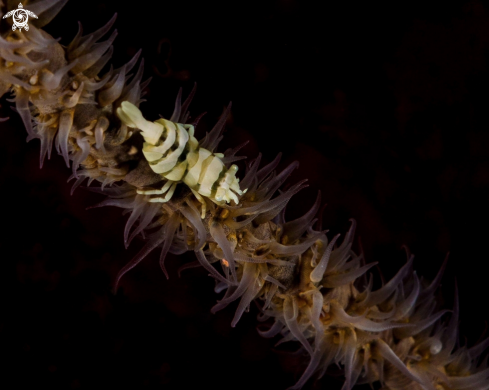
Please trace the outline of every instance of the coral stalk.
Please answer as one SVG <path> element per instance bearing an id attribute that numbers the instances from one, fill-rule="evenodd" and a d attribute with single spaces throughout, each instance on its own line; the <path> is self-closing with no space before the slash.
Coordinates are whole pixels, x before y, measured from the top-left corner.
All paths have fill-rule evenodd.
<path id="1" fill-rule="evenodd" d="M 122 67 L 100 74 L 112 54 L 112 44 L 117 34 L 113 32 L 105 41 L 99 42 L 112 29 L 115 17 L 94 33 L 82 36 L 82 27 L 67 48 L 62 46 L 40 28 L 58 12 L 65 2 L 53 0 L 36 9 L 39 19 L 27 32 L 16 30 L 5 35 L 0 42 L 0 93 L 13 92 L 16 110 L 24 122 L 29 140 L 38 138 L 41 143 L 40 164 L 51 154 L 52 144 L 73 172 L 74 189 L 86 181 L 100 183 L 98 190 L 108 198 L 97 206 L 117 206 L 130 213 L 124 233 L 126 247 L 136 236 L 145 235 L 146 243 L 137 255 L 118 273 L 114 285 L 116 290 L 122 277 L 154 250 L 160 251 L 160 267 L 168 278 L 164 259 L 168 253 L 179 254 L 193 250 L 199 263 L 216 281 L 216 290 L 225 294 L 213 308 L 212 313 L 223 309 L 235 301 L 239 304 L 230 326 L 236 326 L 253 301 L 260 305 L 261 318 L 273 320 L 270 329 L 261 331 L 264 337 L 282 336 L 280 342 L 296 341 L 309 363 L 302 376 L 292 388 L 300 388 L 312 377 L 320 378 L 331 364 L 341 365 L 345 378 L 343 389 L 350 390 L 355 384 L 380 382 L 383 387 L 391 389 L 488 389 L 489 373 L 488 361 L 481 358 L 488 344 L 487 340 L 470 347 L 456 347 L 459 308 L 457 298 L 452 313 L 441 309 L 433 297 L 440 282 L 443 269 L 431 285 L 422 280 L 414 273 L 412 256 L 391 280 L 376 290 L 366 273 L 375 263 L 365 264 L 363 257 L 352 250 L 356 223 L 353 219 L 349 230 L 341 240 L 339 235 L 329 237 L 315 218 L 320 207 L 320 195 L 305 215 L 293 221 L 285 221 L 285 208 L 292 197 L 307 186 L 303 180 L 285 189 L 284 184 L 298 164 L 291 164 L 281 172 L 275 171 L 280 159 L 260 168 L 260 156 L 248 163 L 240 182 L 242 191 L 235 191 L 228 202 L 208 197 L 199 198 L 194 188 L 181 184 L 165 203 L 154 202 L 158 190 L 170 182 L 151 168 L 143 141 L 150 142 L 152 121 L 136 121 L 124 115 L 125 107 L 140 106 L 146 83 L 142 82 L 143 60 L 134 76 L 130 72 L 136 65 L 140 53 Z M 229 107 L 212 131 L 198 142 L 202 149 L 215 154 L 221 138 Z M 195 90 L 183 104 L 179 93 L 170 121 L 184 126 L 196 124 L 188 110 Z M 226 167 L 239 158 L 235 147 L 224 152 L 221 158 Z M 160 133 L 150 144 L 157 146 Z"/>

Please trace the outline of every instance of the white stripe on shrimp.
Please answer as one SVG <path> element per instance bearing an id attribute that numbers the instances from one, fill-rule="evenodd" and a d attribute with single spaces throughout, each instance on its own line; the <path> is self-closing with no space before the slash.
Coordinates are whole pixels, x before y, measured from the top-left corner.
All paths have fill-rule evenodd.
<path id="1" fill-rule="evenodd" d="M 219 153 L 213 153 L 199 146 L 199 142 L 194 136 L 194 125 L 175 123 L 162 118 L 154 122 L 146 121 L 139 109 L 128 101 L 124 101 L 117 110 L 117 114 L 123 123 L 130 127 L 140 129 L 145 141 L 143 145 L 143 153 L 152 170 L 168 180 L 160 190 L 138 190 L 138 194 L 153 195 L 166 195 L 162 197 L 151 198 L 150 202 L 166 202 L 171 199 L 178 183 L 183 182 L 188 186 L 196 197 L 202 204 L 202 218 L 205 218 L 206 208 L 205 200 L 201 196 L 206 197 L 218 205 L 233 200 L 237 205 L 239 201 L 236 194 L 241 195 L 247 191 L 239 188 L 239 179 L 235 176 L 238 168 L 234 163 L 228 170 L 221 160 L 223 155 Z"/>

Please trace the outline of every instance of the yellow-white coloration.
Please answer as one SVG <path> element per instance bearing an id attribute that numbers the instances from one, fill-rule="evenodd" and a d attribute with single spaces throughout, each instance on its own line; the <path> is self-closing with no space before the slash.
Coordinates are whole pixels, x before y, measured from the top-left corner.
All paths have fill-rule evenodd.
<path id="1" fill-rule="evenodd" d="M 179 182 L 184 182 L 202 204 L 202 218 L 205 218 L 206 206 L 203 196 L 217 204 L 228 203 L 233 200 L 237 205 L 239 201 L 236 194 L 241 195 L 247 190 L 241 191 L 236 173 L 239 168 L 233 164 L 228 170 L 220 158 L 225 157 L 219 153 L 213 153 L 199 146 L 199 142 L 194 136 L 194 125 L 175 123 L 162 118 L 154 122 L 147 121 L 138 108 L 126 100 L 117 110 L 117 114 L 123 123 L 130 127 L 139 129 L 145 141 L 143 145 L 143 153 L 152 170 L 168 180 L 160 190 L 138 190 L 138 193 L 148 195 L 162 195 L 166 193 L 164 197 L 154 197 L 149 202 L 166 202 L 170 200 Z"/>

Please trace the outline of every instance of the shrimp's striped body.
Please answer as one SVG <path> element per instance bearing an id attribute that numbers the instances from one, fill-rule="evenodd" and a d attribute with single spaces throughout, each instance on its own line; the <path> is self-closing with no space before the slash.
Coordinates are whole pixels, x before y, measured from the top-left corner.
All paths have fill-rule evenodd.
<path id="1" fill-rule="evenodd" d="M 238 167 L 234 164 L 228 169 L 220 159 L 224 156 L 219 153 L 214 153 L 200 146 L 194 135 L 194 125 L 176 123 L 162 118 L 154 122 L 147 121 L 138 108 L 125 100 L 117 110 L 117 114 L 123 123 L 132 128 L 140 129 L 145 141 L 143 145 L 143 153 L 152 170 L 168 180 L 160 190 L 138 190 L 138 193 L 148 195 L 161 195 L 166 194 L 165 196 L 152 198 L 150 202 L 166 202 L 171 199 L 178 183 L 183 182 L 188 186 L 196 197 L 202 204 L 202 218 L 205 218 L 206 205 L 202 195 L 217 204 L 229 203 L 232 199 L 237 205 L 239 201 L 236 194 L 241 195 L 247 190 L 242 191 L 239 186 L 239 179 L 235 177 Z"/>

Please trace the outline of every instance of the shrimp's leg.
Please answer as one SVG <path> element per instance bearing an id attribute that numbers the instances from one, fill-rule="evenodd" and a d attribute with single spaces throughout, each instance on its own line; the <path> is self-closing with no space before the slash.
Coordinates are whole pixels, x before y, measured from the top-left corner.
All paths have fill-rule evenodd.
<path id="1" fill-rule="evenodd" d="M 192 192 L 200 203 L 202 204 L 202 209 L 201 218 L 203 219 L 205 218 L 206 210 L 206 205 L 205 201 L 200 194 L 196 191 L 192 189 L 191 190 Z"/>
<path id="2" fill-rule="evenodd" d="M 176 182 L 174 182 L 165 197 L 165 200 L 168 201 L 172 198 L 173 195 L 178 183 Z"/>
<path id="3" fill-rule="evenodd" d="M 149 202 L 154 203 L 165 203 L 169 201 L 172 197 L 175 190 L 177 186 L 178 182 L 173 182 L 173 183 L 170 188 L 165 197 L 160 197 L 150 198 Z"/>
<path id="4" fill-rule="evenodd" d="M 150 190 L 144 190 L 138 189 L 137 192 L 138 194 L 145 195 L 158 195 L 163 194 L 169 190 L 173 183 L 175 183 L 175 182 L 168 180 L 161 189 L 157 190 L 152 189 Z"/>

